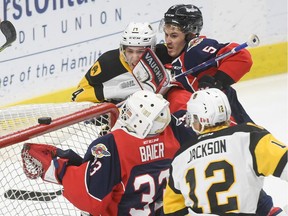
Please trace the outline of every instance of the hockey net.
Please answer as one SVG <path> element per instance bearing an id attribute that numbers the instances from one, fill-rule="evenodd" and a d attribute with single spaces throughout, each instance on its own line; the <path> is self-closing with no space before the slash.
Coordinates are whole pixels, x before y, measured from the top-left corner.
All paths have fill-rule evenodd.
<path id="1" fill-rule="evenodd" d="M 117 108 L 114 104 L 108 103 L 98 104 L 87 102 L 72 102 L 68 103 L 61 103 L 22 105 L 0 109 L 0 215 L 13 215 L 42 216 L 69 215 L 82 215 L 83 213 L 66 200 L 61 194 L 62 186 L 50 183 L 43 182 L 41 178 L 34 180 L 28 179 L 23 172 L 21 158 L 21 150 L 25 142 L 33 143 L 52 144 L 62 149 L 72 149 L 83 157 L 90 143 L 98 137 L 110 132 L 112 126 L 114 125 L 119 113 Z M 50 117 L 52 122 L 43 121 L 44 117 Z"/>

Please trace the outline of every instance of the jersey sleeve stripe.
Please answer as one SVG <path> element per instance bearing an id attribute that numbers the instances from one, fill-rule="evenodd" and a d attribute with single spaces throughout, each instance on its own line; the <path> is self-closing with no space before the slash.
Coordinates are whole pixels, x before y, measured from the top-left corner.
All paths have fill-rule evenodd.
<path id="1" fill-rule="evenodd" d="M 280 177 L 283 171 L 285 166 L 287 163 L 288 154 L 287 151 L 286 152 L 282 157 L 279 162 L 278 165 L 275 170 L 273 174 L 274 176 L 279 177 Z"/>

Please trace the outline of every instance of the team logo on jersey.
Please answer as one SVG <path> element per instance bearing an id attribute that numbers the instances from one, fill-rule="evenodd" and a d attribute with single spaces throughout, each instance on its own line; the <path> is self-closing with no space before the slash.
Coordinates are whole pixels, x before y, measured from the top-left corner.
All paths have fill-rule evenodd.
<path id="1" fill-rule="evenodd" d="M 90 75 L 93 76 L 95 76 L 101 73 L 101 67 L 98 61 L 92 66 L 92 67 L 90 71 Z"/>
<path id="2" fill-rule="evenodd" d="M 91 150 L 92 155 L 96 158 L 108 157 L 111 156 L 111 155 L 106 146 L 105 145 L 100 143 L 101 144 L 97 144 L 97 145 L 92 147 Z"/>
<path id="3" fill-rule="evenodd" d="M 204 38 L 194 38 L 196 39 L 192 39 L 188 44 L 188 46 L 187 51 L 192 48 L 196 46 L 202 42 Z"/>
<path id="4" fill-rule="evenodd" d="M 187 118 L 190 118 L 185 114 L 183 115 L 182 116 L 178 118 L 174 116 L 175 121 L 176 125 L 176 126 L 180 126 L 181 124 L 185 122 L 185 125 L 187 125 L 187 120 L 186 122 Z"/>

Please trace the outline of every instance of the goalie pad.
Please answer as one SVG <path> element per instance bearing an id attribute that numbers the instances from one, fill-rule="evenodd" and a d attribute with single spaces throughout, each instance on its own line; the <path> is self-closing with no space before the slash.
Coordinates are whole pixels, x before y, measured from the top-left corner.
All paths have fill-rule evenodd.
<path id="1" fill-rule="evenodd" d="M 21 155 L 23 166 L 23 170 L 26 176 L 31 179 L 36 179 L 40 177 L 44 180 L 52 183 L 61 184 L 62 179 L 64 175 L 68 161 L 69 159 L 57 158 L 57 151 L 58 149 L 54 146 L 45 144 L 41 144 L 25 143 L 21 151 Z"/>
<path id="2" fill-rule="evenodd" d="M 124 100 L 130 95 L 137 91 L 141 90 L 141 86 L 137 83 L 137 81 L 133 76 L 131 73 L 127 72 L 128 73 L 121 74 L 105 82 L 103 82 L 103 91 L 104 97 L 106 101 L 115 101 L 119 102 Z"/>

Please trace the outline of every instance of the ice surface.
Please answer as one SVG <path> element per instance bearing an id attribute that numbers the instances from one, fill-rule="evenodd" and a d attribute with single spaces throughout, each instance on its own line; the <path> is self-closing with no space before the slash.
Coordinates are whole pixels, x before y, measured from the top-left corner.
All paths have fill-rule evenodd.
<path id="1" fill-rule="evenodd" d="M 288 73 L 283 73 L 285 74 L 276 75 L 258 79 L 240 82 L 232 86 L 238 91 L 238 98 L 243 106 L 254 122 L 270 131 L 276 138 L 288 145 Z M 275 206 L 279 206 L 282 207 L 288 204 L 288 183 L 273 177 L 269 177 L 265 179 L 264 186 L 266 193 L 272 196 Z"/>

